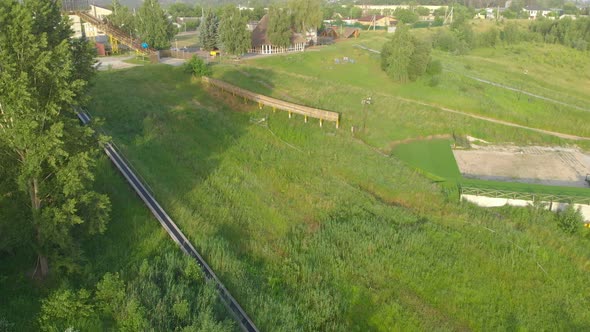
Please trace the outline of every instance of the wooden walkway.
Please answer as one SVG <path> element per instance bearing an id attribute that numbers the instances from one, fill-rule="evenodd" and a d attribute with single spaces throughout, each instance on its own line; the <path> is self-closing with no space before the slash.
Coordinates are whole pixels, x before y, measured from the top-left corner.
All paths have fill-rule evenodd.
<path id="1" fill-rule="evenodd" d="M 260 109 L 264 106 L 268 106 L 273 108 L 273 111 L 277 109 L 289 112 L 289 117 L 293 116 L 292 113 L 299 114 L 304 116 L 304 120 L 306 123 L 309 117 L 319 119 L 320 128 L 325 120 L 326 121 L 335 122 L 337 129 L 340 125 L 340 113 L 336 112 L 328 111 L 296 104 L 277 99 L 246 90 L 223 81 L 203 76 L 201 80 L 205 83 L 219 88 L 223 91 L 226 91 L 238 96 L 257 102 Z"/>

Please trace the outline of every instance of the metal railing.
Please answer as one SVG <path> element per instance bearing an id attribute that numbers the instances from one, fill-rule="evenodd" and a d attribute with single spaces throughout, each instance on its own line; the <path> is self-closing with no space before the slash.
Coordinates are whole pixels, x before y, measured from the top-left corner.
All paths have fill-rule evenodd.
<path id="1" fill-rule="evenodd" d="M 583 204 L 590 205 L 590 197 L 571 195 L 550 194 L 527 192 L 521 192 L 488 188 L 483 188 L 464 186 L 460 186 L 460 194 L 465 195 L 471 195 L 491 197 L 496 198 L 513 199 L 530 201 L 535 202 L 553 202 L 562 203 Z"/>

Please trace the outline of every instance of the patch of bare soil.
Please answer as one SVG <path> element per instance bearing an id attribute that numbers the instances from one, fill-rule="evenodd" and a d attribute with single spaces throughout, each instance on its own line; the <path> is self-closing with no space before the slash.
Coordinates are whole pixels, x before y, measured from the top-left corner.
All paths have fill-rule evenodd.
<path id="1" fill-rule="evenodd" d="M 542 184 L 578 187 L 589 187 L 585 179 L 590 172 L 590 156 L 577 149 L 556 147 L 541 147 L 495 146 L 491 145 L 485 146 L 472 145 L 472 149 L 462 150 L 454 150 L 453 152 L 461 173 L 466 177 L 479 179 Z"/>

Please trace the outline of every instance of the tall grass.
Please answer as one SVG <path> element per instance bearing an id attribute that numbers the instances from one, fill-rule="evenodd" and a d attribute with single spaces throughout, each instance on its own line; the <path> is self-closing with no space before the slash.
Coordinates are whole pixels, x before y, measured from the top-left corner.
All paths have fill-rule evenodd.
<path id="1" fill-rule="evenodd" d="M 531 209 L 508 209 L 485 210 L 451 200 L 439 187 L 397 160 L 380 154 L 346 131 L 316 125 L 266 109 L 260 110 L 212 90 L 211 94 L 177 70 L 164 66 L 154 66 L 101 74 L 93 90 L 92 114 L 106 118 L 105 127 L 154 189 L 157 197 L 262 330 L 379 330 L 534 329 L 565 330 L 578 329 L 590 324 L 588 257 L 588 240 L 578 235 L 567 235 L 558 229 L 547 212 Z"/>

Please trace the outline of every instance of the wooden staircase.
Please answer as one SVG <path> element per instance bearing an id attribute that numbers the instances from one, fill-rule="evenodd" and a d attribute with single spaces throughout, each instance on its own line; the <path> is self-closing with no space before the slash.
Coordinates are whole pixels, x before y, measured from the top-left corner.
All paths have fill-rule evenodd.
<path id="1" fill-rule="evenodd" d="M 78 11 L 73 14 L 80 17 L 84 21 L 89 23 L 106 34 L 115 39 L 119 42 L 123 44 L 136 51 L 148 56 L 157 55 L 158 51 L 152 48 L 145 49 L 141 47 L 141 43 L 139 39 L 134 39 L 117 27 L 109 23 L 101 21 L 101 20 L 86 12 Z"/>

